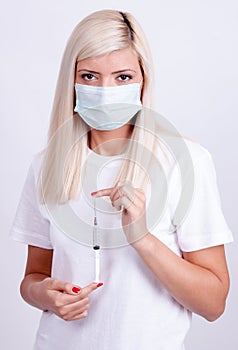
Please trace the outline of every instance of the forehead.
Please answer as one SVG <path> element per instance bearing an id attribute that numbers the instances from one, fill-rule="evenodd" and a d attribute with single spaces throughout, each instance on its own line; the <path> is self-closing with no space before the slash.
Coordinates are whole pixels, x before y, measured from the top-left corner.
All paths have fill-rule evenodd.
<path id="1" fill-rule="evenodd" d="M 125 48 L 127 49 L 116 50 L 106 54 L 98 56 L 88 58 L 81 60 L 77 62 L 77 69 L 91 69 L 97 71 L 101 69 L 110 69 L 111 71 L 115 71 L 128 68 L 132 69 L 136 69 L 136 70 L 140 68 L 138 57 L 136 53 L 130 48 Z"/>

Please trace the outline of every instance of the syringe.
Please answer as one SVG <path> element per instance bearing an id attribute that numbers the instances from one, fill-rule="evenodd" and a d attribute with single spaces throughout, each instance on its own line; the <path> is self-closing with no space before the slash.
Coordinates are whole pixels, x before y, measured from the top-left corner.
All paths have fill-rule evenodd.
<path id="1" fill-rule="evenodd" d="M 99 281 L 100 283 L 100 239 L 98 230 L 97 226 L 98 224 L 97 220 L 96 205 L 96 197 L 94 197 L 94 213 L 93 232 L 93 247 L 94 251 L 95 269 L 95 275 L 94 282 L 98 283 Z"/>

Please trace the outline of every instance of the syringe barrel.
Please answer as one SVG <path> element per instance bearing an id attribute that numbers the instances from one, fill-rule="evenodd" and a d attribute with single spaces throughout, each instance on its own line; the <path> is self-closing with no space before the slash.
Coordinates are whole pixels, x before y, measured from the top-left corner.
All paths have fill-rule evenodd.
<path id="1" fill-rule="evenodd" d="M 100 250 L 95 250 L 95 277 L 94 282 L 98 282 L 96 283 L 100 282 Z"/>

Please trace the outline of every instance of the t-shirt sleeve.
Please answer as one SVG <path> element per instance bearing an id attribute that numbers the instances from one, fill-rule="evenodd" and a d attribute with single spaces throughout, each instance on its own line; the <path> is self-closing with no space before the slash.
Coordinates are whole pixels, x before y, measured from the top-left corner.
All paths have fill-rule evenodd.
<path id="1" fill-rule="evenodd" d="M 13 224 L 10 231 L 10 235 L 14 240 L 30 245 L 36 246 L 42 248 L 48 249 L 52 249 L 50 238 L 50 223 L 42 214 L 39 207 L 39 203 L 37 199 L 37 191 L 35 177 L 32 164 L 28 171 L 28 172 L 17 209 Z"/>
<path id="2" fill-rule="evenodd" d="M 216 172 L 213 160 L 211 155 L 206 149 L 194 163 L 193 172 L 189 173 L 194 179 L 194 190 L 191 202 L 188 210 L 181 224 L 177 228 L 178 242 L 182 251 L 193 251 L 227 243 L 232 242 L 233 240 L 232 234 L 228 226 L 223 213 L 221 204 L 220 195 L 217 184 Z M 185 186 L 193 179 L 187 178 Z"/>

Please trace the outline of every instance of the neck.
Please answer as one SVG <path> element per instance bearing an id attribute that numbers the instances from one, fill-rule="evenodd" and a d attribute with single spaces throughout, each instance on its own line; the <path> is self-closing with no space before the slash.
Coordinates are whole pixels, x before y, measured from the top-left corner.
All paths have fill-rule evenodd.
<path id="1" fill-rule="evenodd" d="M 111 130 L 103 131 L 99 130 L 91 129 L 89 136 L 89 147 L 95 152 L 102 155 L 108 156 L 121 154 L 121 153 L 125 152 L 128 142 L 128 140 L 131 136 L 133 129 L 133 125 L 127 124 L 115 130 Z"/>

